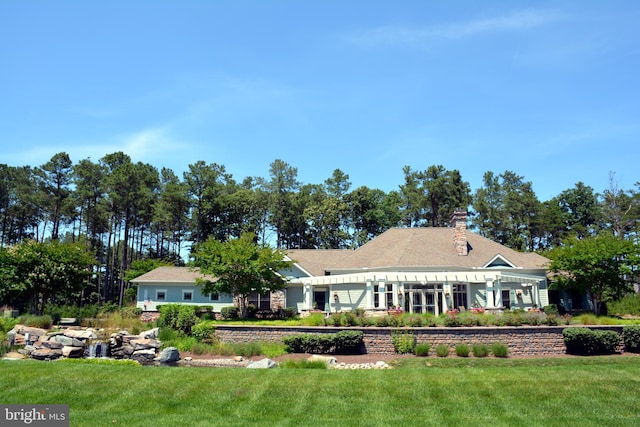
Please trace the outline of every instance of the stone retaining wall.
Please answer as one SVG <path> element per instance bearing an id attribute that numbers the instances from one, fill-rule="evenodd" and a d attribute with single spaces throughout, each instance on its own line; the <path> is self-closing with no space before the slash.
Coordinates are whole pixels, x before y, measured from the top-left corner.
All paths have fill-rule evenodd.
<path id="1" fill-rule="evenodd" d="M 461 327 L 449 328 L 443 327 L 427 328 L 389 328 L 369 327 L 363 328 L 353 327 L 349 328 L 333 327 L 274 327 L 252 326 L 224 326 L 216 327 L 216 335 L 223 343 L 260 342 L 278 342 L 287 336 L 299 334 L 314 334 L 335 333 L 341 330 L 361 330 L 364 334 L 365 352 L 371 354 L 394 354 L 394 349 L 391 336 L 392 331 L 411 333 L 415 335 L 417 343 L 429 343 L 434 349 L 436 345 L 445 344 L 453 351 L 456 345 L 461 343 L 474 344 L 478 343 L 490 345 L 495 342 L 499 342 L 508 346 L 511 356 L 545 356 L 565 354 L 566 347 L 563 340 L 562 331 L 569 326 L 551 326 L 531 327 L 527 326 L 513 327 Z M 600 329 L 613 330 L 621 334 L 623 326 L 586 326 L 592 329 Z"/>

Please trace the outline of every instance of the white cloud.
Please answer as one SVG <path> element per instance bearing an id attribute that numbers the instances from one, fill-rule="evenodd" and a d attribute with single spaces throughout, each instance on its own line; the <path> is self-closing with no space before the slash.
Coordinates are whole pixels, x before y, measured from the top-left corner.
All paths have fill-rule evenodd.
<path id="1" fill-rule="evenodd" d="M 510 31 L 521 31 L 545 25 L 558 19 L 561 14 L 552 10 L 543 10 L 527 9 L 496 17 L 449 23 L 434 26 L 420 27 L 386 26 L 364 30 L 350 36 L 349 41 L 357 45 L 372 47 L 380 45 L 410 45 L 419 44 L 440 39 L 458 39 L 490 33 Z"/>

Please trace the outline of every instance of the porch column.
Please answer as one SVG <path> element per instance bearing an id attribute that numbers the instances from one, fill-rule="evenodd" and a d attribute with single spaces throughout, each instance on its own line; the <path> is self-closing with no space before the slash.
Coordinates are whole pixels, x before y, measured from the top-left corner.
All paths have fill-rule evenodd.
<path id="1" fill-rule="evenodd" d="M 309 310 L 312 308 L 312 287 L 310 283 L 305 283 L 304 286 L 304 309 Z"/>
<path id="2" fill-rule="evenodd" d="M 501 279 L 498 278 L 495 283 L 494 290 L 495 288 L 495 296 L 496 300 L 495 302 L 495 306 L 501 308 L 503 307 L 502 292 Z"/>
<path id="3" fill-rule="evenodd" d="M 365 291 L 367 304 L 367 308 L 369 309 L 373 309 L 374 307 L 374 298 L 373 285 L 371 280 L 367 280 L 365 286 Z"/>
<path id="4" fill-rule="evenodd" d="M 493 280 L 488 278 L 485 284 L 485 291 L 486 295 L 485 300 L 485 308 L 486 308 L 490 309 L 495 308 L 495 298 L 494 293 Z"/>

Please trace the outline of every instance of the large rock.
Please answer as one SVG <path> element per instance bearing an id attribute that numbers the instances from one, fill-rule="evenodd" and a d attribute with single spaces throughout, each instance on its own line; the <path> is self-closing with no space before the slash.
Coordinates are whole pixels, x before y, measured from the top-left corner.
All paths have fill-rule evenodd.
<path id="1" fill-rule="evenodd" d="M 159 362 L 162 363 L 174 363 L 179 361 L 180 359 L 180 354 L 177 348 L 173 347 L 169 347 L 164 349 L 163 349 L 159 357 Z"/>
<path id="2" fill-rule="evenodd" d="M 46 341 L 38 341 L 33 345 L 38 349 L 45 348 L 61 350 L 64 345 L 62 343 L 54 341 L 44 340 Z"/>
<path id="3" fill-rule="evenodd" d="M 62 356 L 69 358 L 79 358 L 83 357 L 84 352 L 84 348 L 83 347 L 73 346 L 64 346 L 62 349 Z"/>
<path id="4" fill-rule="evenodd" d="M 258 361 L 253 362 L 247 365 L 247 368 L 254 369 L 266 369 L 273 368 L 277 367 L 277 363 L 267 358 L 265 358 Z"/>
<path id="5" fill-rule="evenodd" d="M 34 359 L 41 360 L 54 360 L 60 358 L 62 355 L 62 349 L 39 348 L 31 352 L 30 357 Z"/>
<path id="6" fill-rule="evenodd" d="M 147 339 L 157 339 L 158 337 L 159 332 L 159 328 L 155 328 L 145 331 L 144 331 L 139 334 L 140 338 Z"/>
<path id="7" fill-rule="evenodd" d="M 132 353 L 131 359 L 136 361 L 142 365 L 153 364 L 155 357 L 155 350 L 139 350 Z"/>
<path id="8" fill-rule="evenodd" d="M 65 336 L 82 340 L 94 340 L 98 338 L 97 334 L 94 331 L 90 330 L 83 330 L 67 329 L 64 333 Z"/>
<path id="9" fill-rule="evenodd" d="M 80 347 L 84 346 L 85 341 L 76 338 L 72 338 L 65 335 L 59 334 L 61 335 L 55 335 L 48 340 L 53 341 L 55 341 L 62 344 L 63 346 L 67 346 Z"/>
<path id="10" fill-rule="evenodd" d="M 129 342 L 134 348 L 134 350 L 158 349 L 161 347 L 161 343 L 154 339 L 134 339 Z"/>

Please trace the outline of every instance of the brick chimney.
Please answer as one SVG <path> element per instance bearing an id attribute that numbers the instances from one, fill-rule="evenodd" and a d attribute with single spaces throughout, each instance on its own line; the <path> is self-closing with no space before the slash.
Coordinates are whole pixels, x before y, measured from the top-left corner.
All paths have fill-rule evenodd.
<path id="1" fill-rule="evenodd" d="M 455 210 L 451 216 L 450 220 L 451 226 L 454 232 L 454 246 L 456 251 L 459 256 L 468 256 L 468 249 L 466 231 L 467 212 L 462 210 Z"/>

